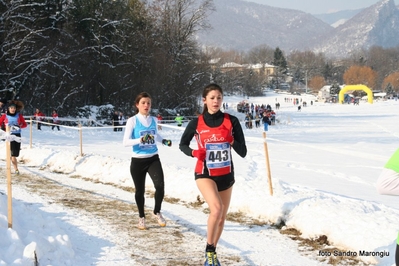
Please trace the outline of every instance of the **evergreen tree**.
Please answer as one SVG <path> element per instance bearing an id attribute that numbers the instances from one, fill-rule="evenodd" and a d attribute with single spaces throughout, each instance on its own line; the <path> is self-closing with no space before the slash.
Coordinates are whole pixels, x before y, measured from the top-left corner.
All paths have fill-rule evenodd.
<path id="1" fill-rule="evenodd" d="M 279 47 L 277 47 L 274 52 L 274 57 L 273 62 L 272 64 L 277 67 L 278 67 L 280 73 L 285 74 L 287 73 L 287 67 L 288 65 L 285 57 L 282 51 Z"/>
<path id="2" fill-rule="evenodd" d="M 339 85 L 337 84 L 333 84 L 330 88 L 330 95 L 338 95 L 341 89 Z"/>

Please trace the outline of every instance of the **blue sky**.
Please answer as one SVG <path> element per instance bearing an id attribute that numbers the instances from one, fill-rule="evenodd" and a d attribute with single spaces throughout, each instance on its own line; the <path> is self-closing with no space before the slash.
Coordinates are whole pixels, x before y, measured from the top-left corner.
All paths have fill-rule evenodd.
<path id="1" fill-rule="evenodd" d="M 308 13 L 315 14 L 326 13 L 343 10 L 352 9 L 358 9 L 368 7 L 380 1 L 377 0 L 299 0 L 301 1 L 295 0 L 244 0 L 246 1 L 264 4 L 271 6 L 285 8 L 289 8 L 303 11 Z M 399 0 L 395 0 L 396 5 L 399 5 Z"/>

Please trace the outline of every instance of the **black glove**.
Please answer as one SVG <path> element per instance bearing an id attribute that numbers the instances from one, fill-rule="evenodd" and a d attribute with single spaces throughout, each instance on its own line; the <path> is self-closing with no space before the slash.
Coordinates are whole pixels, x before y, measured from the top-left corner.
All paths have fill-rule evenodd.
<path id="1" fill-rule="evenodd" d="M 145 134 L 141 139 L 142 144 L 143 143 L 147 143 L 155 138 L 154 137 L 152 134 L 147 134 L 149 133 Z"/>
<path id="2" fill-rule="evenodd" d="M 170 147 L 172 145 L 172 141 L 171 140 L 163 139 L 162 142 L 163 145 Z"/>

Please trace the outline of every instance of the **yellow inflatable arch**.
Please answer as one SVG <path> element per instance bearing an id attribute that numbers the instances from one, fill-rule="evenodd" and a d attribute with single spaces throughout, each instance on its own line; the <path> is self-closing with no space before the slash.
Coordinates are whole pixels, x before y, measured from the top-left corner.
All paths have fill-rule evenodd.
<path id="1" fill-rule="evenodd" d="M 368 101 L 368 102 L 372 104 L 373 102 L 373 93 L 371 89 L 364 85 L 348 85 L 339 91 L 339 103 L 342 104 L 343 104 L 344 100 L 344 93 L 350 90 L 362 90 L 366 92 L 367 93 Z"/>

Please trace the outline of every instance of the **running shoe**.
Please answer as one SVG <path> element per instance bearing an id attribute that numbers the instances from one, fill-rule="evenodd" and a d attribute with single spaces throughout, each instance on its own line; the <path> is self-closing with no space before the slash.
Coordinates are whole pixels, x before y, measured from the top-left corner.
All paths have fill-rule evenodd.
<path id="1" fill-rule="evenodd" d="M 218 264 L 216 256 L 216 252 L 208 251 L 209 252 L 205 252 L 205 259 L 204 266 L 218 266 Z"/>
<path id="2" fill-rule="evenodd" d="M 155 219 L 156 219 L 158 223 L 161 227 L 165 227 L 166 226 L 166 222 L 161 213 L 156 213 L 158 214 L 153 214 Z"/>
<path id="3" fill-rule="evenodd" d="M 145 219 L 145 217 L 139 217 L 138 226 L 137 225 L 138 229 L 142 230 L 146 230 Z"/>

